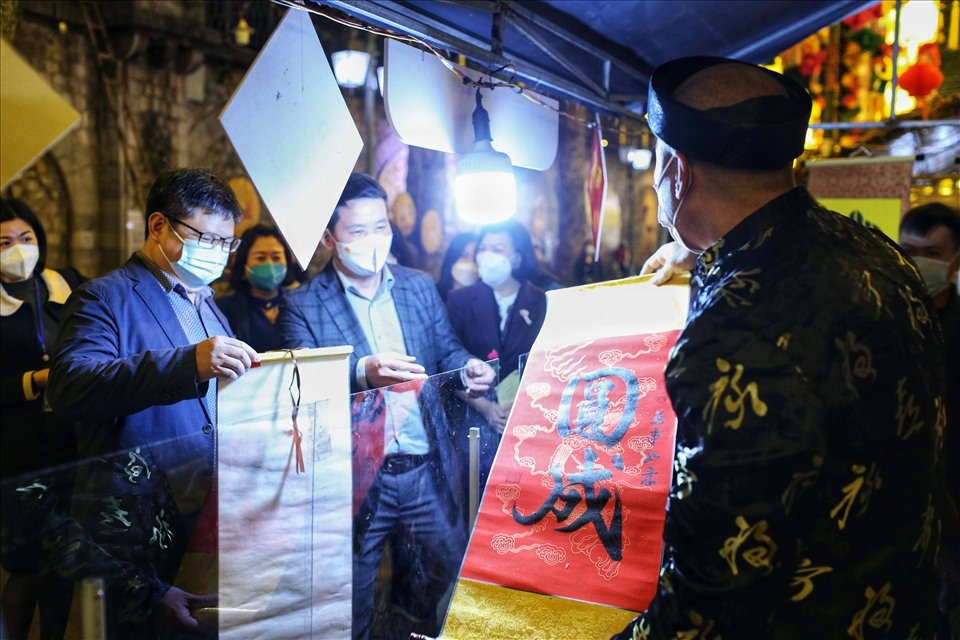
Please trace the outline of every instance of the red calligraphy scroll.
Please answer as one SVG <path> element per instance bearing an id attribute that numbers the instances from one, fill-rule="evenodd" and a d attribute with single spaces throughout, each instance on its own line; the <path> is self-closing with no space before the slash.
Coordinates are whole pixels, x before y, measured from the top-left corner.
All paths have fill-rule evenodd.
<path id="1" fill-rule="evenodd" d="M 689 290 L 686 282 L 654 288 L 647 276 L 548 293 L 547 319 L 531 353 L 488 481 L 442 638 L 495 637 L 500 630 L 524 628 L 548 635 L 571 623 L 568 612 L 577 610 L 605 633 L 619 631 L 635 613 L 644 610 L 656 591 L 675 440 L 676 419 L 665 388 L 663 371 L 685 321 Z M 486 626 L 480 636 L 473 632 L 478 624 Z"/>
<path id="2" fill-rule="evenodd" d="M 662 381 L 667 355 L 679 332 L 673 331 L 559 346 L 543 354 L 532 355 L 484 495 L 482 512 L 500 517 L 479 519 L 461 577 L 580 600 L 602 592 L 606 604 L 632 609 L 650 600 L 655 592 L 667 493 L 670 485 L 675 418 Z"/>

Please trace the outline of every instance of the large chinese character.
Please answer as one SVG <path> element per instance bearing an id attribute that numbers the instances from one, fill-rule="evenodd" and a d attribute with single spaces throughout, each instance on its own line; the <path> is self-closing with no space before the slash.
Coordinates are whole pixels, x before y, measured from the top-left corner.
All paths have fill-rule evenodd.
<path id="1" fill-rule="evenodd" d="M 634 418 L 639 395 L 639 387 L 636 376 L 628 369 L 617 367 L 608 367 L 578 376 L 571 377 L 565 388 L 561 400 L 557 425 L 558 432 L 561 437 L 577 435 L 610 448 L 615 447 L 624 435 Z M 625 391 L 621 416 L 616 426 L 609 432 L 604 431 L 604 421 L 613 404 L 610 395 L 616 387 L 616 378 L 621 379 L 625 386 Z M 574 395 L 582 380 L 586 385 L 583 401 L 579 404 L 576 417 L 570 421 L 571 407 Z"/>
<path id="2" fill-rule="evenodd" d="M 597 491 L 595 484 L 612 478 L 612 472 L 605 469 L 595 469 L 597 454 L 593 449 L 586 449 L 582 473 L 569 474 L 568 482 L 564 483 L 564 473 L 557 467 L 552 467 L 549 472 L 554 477 L 555 483 L 551 492 L 541 507 L 529 516 L 519 515 L 515 503 L 512 512 L 514 520 L 522 525 L 531 525 L 537 523 L 551 513 L 555 515 L 559 523 L 563 523 L 570 516 L 581 500 L 585 500 L 586 510 L 573 522 L 556 530 L 563 532 L 573 532 L 589 524 L 593 524 L 600 540 L 611 559 L 618 561 L 622 560 L 622 517 L 621 500 L 618 492 L 612 494 L 608 489 L 601 486 Z M 609 527 L 604 520 L 602 512 L 612 495 L 614 499 L 613 515 Z M 557 501 L 564 503 L 561 507 L 556 506 Z M 582 496 L 576 487 L 582 487 Z"/>

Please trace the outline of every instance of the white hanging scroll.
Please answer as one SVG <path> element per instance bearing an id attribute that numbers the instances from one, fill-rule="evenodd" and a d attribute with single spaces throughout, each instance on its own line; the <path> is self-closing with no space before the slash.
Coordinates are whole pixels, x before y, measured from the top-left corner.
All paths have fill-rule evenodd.
<path id="1" fill-rule="evenodd" d="M 262 353 L 260 366 L 233 382 L 221 383 L 218 396 L 219 592 L 219 619 L 220 639 L 275 638 L 344 638 L 350 636 L 352 584 L 351 438 L 350 431 L 348 362 L 351 346 Z M 300 400 L 295 422 L 292 409 Z"/>

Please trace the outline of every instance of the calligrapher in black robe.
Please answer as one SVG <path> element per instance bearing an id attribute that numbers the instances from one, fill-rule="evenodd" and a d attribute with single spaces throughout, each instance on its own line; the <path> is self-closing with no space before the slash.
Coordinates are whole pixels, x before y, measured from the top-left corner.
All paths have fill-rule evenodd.
<path id="1" fill-rule="evenodd" d="M 819 206 L 804 188 L 795 188 L 750 215 L 705 252 L 696 263 L 700 285 L 685 328 L 667 368 L 667 388 L 679 420 L 675 474 L 664 535 L 664 560 L 658 592 L 646 611 L 619 636 L 625 638 L 803 638 L 932 638 L 937 586 L 935 570 L 939 531 L 937 490 L 942 478 L 941 454 L 944 404 L 942 348 L 931 305 L 918 274 L 898 247 L 881 235 Z"/>

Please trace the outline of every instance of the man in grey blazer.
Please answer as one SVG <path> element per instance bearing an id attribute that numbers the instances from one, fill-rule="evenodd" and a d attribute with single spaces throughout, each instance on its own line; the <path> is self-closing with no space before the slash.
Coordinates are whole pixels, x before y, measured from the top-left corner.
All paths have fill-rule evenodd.
<path id="1" fill-rule="evenodd" d="M 387 394 L 381 434 L 377 431 L 358 434 L 362 438 L 375 439 L 378 451 L 382 441 L 383 460 L 354 519 L 353 638 L 369 638 L 377 570 L 386 544 L 390 542 L 395 567 L 403 566 L 402 591 L 420 596 L 403 613 L 419 622 L 414 630 L 431 636 L 439 633 L 444 593 L 456 576 L 466 539 L 452 499 L 450 483 L 456 477 L 454 447 L 468 444 L 451 442 L 444 421 L 438 417 L 439 405 L 435 384 L 417 385 L 430 376 L 456 370 L 451 383 L 462 384 L 469 393 L 483 394 L 496 379 L 490 366 L 467 352 L 453 333 L 431 277 L 425 273 L 397 265 L 385 266 L 392 239 L 384 189 L 369 175 L 354 173 L 349 179 L 321 241 L 334 255 L 327 268 L 284 299 L 277 322 L 283 348 L 353 345 L 349 383 L 353 392 L 407 383 L 406 389 L 394 387 Z"/>

